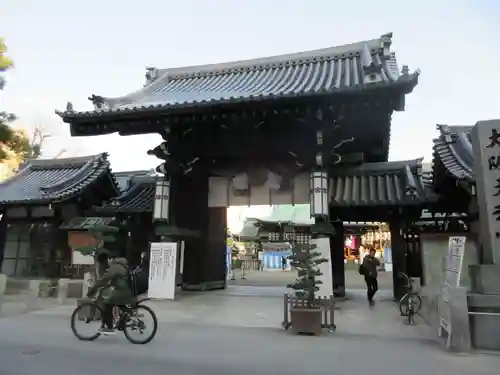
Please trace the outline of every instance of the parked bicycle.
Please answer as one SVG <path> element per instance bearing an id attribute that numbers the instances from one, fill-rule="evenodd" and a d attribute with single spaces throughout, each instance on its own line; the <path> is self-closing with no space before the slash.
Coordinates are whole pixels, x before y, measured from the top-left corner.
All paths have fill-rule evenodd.
<path id="1" fill-rule="evenodd" d="M 157 332 L 158 326 L 157 318 L 153 310 L 142 303 L 149 299 L 141 299 L 130 305 L 122 306 L 115 306 L 113 309 L 113 323 L 116 330 L 123 332 L 128 341 L 134 344 L 146 344 L 153 340 Z M 79 340 L 86 341 L 93 341 L 101 336 L 100 329 L 103 325 L 101 318 L 104 314 L 100 304 L 102 288 L 94 300 L 82 303 L 73 312 L 71 318 L 71 328 L 74 334 Z M 88 334 L 82 333 L 77 326 L 82 323 L 82 330 L 86 329 L 90 330 Z M 144 320 L 148 315 L 152 321 L 147 325 Z M 151 330 L 150 334 L 146 336 L 145 332 L 149 327 Z M 135 334 L 139 334 L 139 338 L 135 338 Z"/>
<path id="2" fill-rule="evenodd" d="M 407 275 L 407 274 L 400 272 L 398 276 L 404 279 L 406 283 L 405 287 L 406 291 L 405 295 L 400 299 L 399 304 L 399 308 L 401 315 L 408 318 L 408 323 L 413 325 L 414 321 L 414 315 L 418 313 L 420 310 L 422 302 L 418 292 L 415 291 L 413 286 L 414 282 L 412 278 Z"/>

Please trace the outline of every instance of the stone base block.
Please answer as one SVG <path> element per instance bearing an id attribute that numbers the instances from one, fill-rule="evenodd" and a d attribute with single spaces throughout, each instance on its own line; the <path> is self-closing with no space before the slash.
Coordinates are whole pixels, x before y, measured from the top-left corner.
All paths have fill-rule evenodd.
<path id="1" fill-rule="evenodd" d="M 487 350 L 500 350 L 500 295 L 469 294 L 467 298 L 469 310 L 469 318 L 472 344 L 476 349 Z"/>
<path id="2" fill-rule="evenodd" d="M 500 265 L 469 265 L 469 273 L 471 281 L 471 289 L 472 293 L 480 294 L 493 295 L 500 295 Z"/>

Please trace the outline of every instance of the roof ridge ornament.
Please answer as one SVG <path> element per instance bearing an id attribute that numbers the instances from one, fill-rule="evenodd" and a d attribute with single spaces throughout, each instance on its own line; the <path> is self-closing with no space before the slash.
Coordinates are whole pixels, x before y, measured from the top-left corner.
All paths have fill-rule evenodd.
<path id="1" fill-rule="evenodd" d="M 392 42 L 393 33 L 389 32 L 384 34 L 380 36 L 381 47 L 383 50 L 383 55 L 385 59 L 389 59 L 391 57 L 391 53 L 390 49 Z"/>
<path id="2" fill-rule="evenodd" d="M 102 96 L 98 96 L 94 94 L 92 94 L 88 99 L 93 103 L 95 110 L 100 110 L 104 108 L 104 103 L 105 101 L 103 97 Z"/>
<path id="3" fill-rule="evenodd" d="M 155 67 L 146 67 L 146 73 L 145 75 L 146 81 L 144 86 L 147 86 L 154 82 L 158 77 L 158 69 Z"/>
<path id="4" fill-rule="evenodd" d="M 364 43 L 363 47 L 361 50 L 360 55 L 363 71 L 363 83 L 368 84 L 378 83 L 382 81 L 382 77 L 381 73 L 383 68 L 381 64 L 374 61 L 372 54 L 367 43 Z"/>

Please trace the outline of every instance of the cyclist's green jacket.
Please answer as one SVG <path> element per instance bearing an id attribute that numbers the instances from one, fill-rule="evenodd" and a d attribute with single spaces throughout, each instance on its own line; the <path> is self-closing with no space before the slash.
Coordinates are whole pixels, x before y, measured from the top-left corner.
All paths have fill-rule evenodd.
<path id="1" fill-rule="evenodd" d="M 109 267 L 100 280 L 97 281 L 95 286 L 90 289 L 88 295 L 92 295 L 96 293 L 99 288 L 104 288 L 100 295 L 104 301 L 111 304 L 122 305 L 131 304 L 133 297 L 129 284 L 129 274 L 128 263 L 125 258 L 116 258 L 111 262 Z"/>

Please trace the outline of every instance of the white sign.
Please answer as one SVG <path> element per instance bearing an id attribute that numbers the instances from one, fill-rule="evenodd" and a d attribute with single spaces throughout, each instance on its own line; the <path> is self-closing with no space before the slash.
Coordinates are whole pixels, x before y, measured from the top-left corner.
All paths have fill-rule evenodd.
<path id="1" fill-rule="evenodd" d="M 151 243 L 149 276 L 148 295 L 149 298 L 162 299 L 175 299 L 176 283 L 177 261 L 178 244 L 175 242 L 160 242 L 158 243 Z"/>
<path id="2" fill-rule="evenodd" d="M 330 297 L 333 293 L 333 284 L 331 264 L 330 241 L 328 237 L 322 237 L 320 238 L 312 239 L 310 244 L 315 244 L 316 248 L 310 251 L 320 253 L 319 258 L 323 258 L 329 260 L 317 266 L 322 275 L 316 278 L 323 283 L 318 285 L 319 289 L 316 295 L 319 297 Z"/>
<path id="3" fill-rule="evenodd" d="M 450 318 L 449 297 L 449 289 L 459 287 L 464 253 L 465 249 L 466 237 L 449 237 L 448 251 L 444 263 L 444 279 L 442 289 L 441 303 L 439 307 L 440 319 L 440 326 L 439 331 L 440 337 L 443 329 L 447 332 L 449 337 L 451 337 L 451 330 L 452 330 Z"/>
<path id="4" fill-rule="evenodd" d="M 80 251 L 76 250 L 72 250 L 72 264 L 77 265 L 92 265 L 95 263 L 94 256 L 92 255 L 83 255 Z"/>

